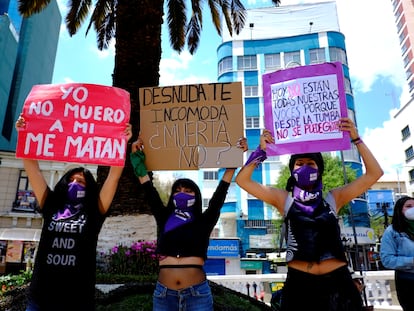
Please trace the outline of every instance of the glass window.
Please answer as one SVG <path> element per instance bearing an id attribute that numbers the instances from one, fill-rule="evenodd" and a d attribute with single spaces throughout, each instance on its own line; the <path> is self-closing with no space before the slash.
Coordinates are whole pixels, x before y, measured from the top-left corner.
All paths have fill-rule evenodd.
<path id="1" fill-rule="evenodd" d="M 311 49 L 309 50 L 310 62 L 311 64 L 315 64 L 322 63 L 326 61 L 325 53 L 325 49 L 323 48 L 318 48 L 316 49 Z"/>
<path id="2" fill-rule="evenodd" d="M 258 86 L 245 86 L 245 97 L 257 97 L 258 95 Z"/>
<path id="3" fill-rule="evenodd" d="M 409 148 L 405 150 L 406 160 L 411 160 L 409 159 L 413 158 L 414 154 L 414 150 L 412 146 L 409 147 Z"/>
<path id="4" fill-rule="evenodd" d="M 285 67 L 288 68 L 298 66 L 302 65 L 301 64 L 300 51 L 296 51 L 292 52 L 286 52 L 284 55 L 284 59 Z"/>
<path id="5" fill-rule="evenodd" d="M 21 212 L 35 212 L 38 205 L 33 191 L 28 187 L 30 187 L 27 175 L 25 171 L 20 171 L 15 200 L 12 205 L 12 211 Z"/>
<path id="6" fill-rule="evenodd" d="M 259 128 L 260 126 L 260 121 L 259 117 L 246 117 L 246 128 Z"/>
<path id="7" fill-rule="evenodd" d="M 352 94 L 351 85 L 351 83 L 349 79 L 345 77 L 344 78 L 344 84 L 345 92 L 349 94 Z"/>
<path id="8" fill-rule="evenodd" d="M 218 180 L 218 171 L 204 171 L 204 180 Z"/>
<path id="9" fill-rule="evenodd" d="M 237 69 L 240 70 L 246 70 L 257 69 L 257 60 L 256 55 L 250 55 L 248 56 L 238 56 L 237 61 Z"/>
<path id="10" fill-rule="evenodd" d="M 347 65 L 347 61 L 345 52 L 343 49 L 335 47 L 330 47 L 329 49 L 329 53 L 330 61 L 333 62 L 337 61 L 342 63 L 343 64 Z"/>
<path id="11" fill-rule="evenodd" d="M 405 58 L 404 56 L 404 67 L 408 65 L 410 61 L 410 54 L 409 52 L 406 56 Z"/>
<path id="12" fill-rule="evenodd" d="M 403 140 L 407 139 L 410 135 L 410 129 L 408 125 L 406 127 L 405 126 L 401 132 L 402 134 L 402 140 Z"/>
<path id="13" fill-rule="evenodd" d="M 410 182 L 414 182 L 414 169 L 412 169 L 408 172 L 409 174 L 409 178 Z"/>
<path id="14" fill-rule="evenodd" d="M 281 64 L 281 57 L 280 53 L 277 53 L 273 54 L 266 54 L 265 57 L 265 69 L 266 71 L 279 69 L 282 67 Z"/>
<path id="15" fill-rule="evenodd" d="M 218 73 L 219 75 L 223 73 L 232 71 L 232 57 L 224 57 L 219 63 Z"/>

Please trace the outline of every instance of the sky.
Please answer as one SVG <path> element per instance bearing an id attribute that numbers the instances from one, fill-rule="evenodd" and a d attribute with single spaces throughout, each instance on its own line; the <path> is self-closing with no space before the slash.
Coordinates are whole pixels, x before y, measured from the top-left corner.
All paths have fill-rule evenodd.
<path id="1" fill-rule="evenodd" d="M 340 31 L 344 34 L 356 112 L 356 118 L 359 133 L 379 161 L 385 172 L 381 180 L 398 180 L 402 162 L 401 155 L 397 154 L 396 142 L 401 138 L 393 135 L 392 118 L 401 103 L 407 102 L 408 89 L 404 74 L 400 48 L 390 0 L 336 0 Z M 112 75 L 114 63 L 114 44 L 104 51 L 99 51 L 96 46 L 96 34 L 92 30 L 85 36 L 86 26 L 71 38 L 62 23 L 56 58 L 54 74 L 52 83 L 64 83 L 77 82 L 107 85 L 112 85 Z M 222 41 L 213 28 L 208 10 L 205 10 L 204 24 L 199 49 L 192 55 L 185 51 L 178 54 L 170 48 L 168 36 L 163 30 L 162 45 L 162 59 L 160 65 L 160 85 L 178 85 L 183 84 L 217 82 L 217 59 L 216 48 Z M 244 0 L 245 6 L 250 8 L 271 6 L 271 0 Z M 282 5 L 312 3 L 325 1 L 282 0 Z M 58 0 L 63 22 L 66 15 L 66 0 Z"/>

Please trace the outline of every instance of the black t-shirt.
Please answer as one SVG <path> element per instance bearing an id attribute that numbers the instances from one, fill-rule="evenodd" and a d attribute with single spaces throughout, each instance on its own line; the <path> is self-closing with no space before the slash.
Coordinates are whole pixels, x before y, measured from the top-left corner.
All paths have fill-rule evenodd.
<path id="1" fill-rule="evenodd" d="M 44 221 L 40 240 L 35 260 L 33 275 L 30 287 L 30 298 L 41 307 L 41 310 L 94 310 L 96 263 L 96 248 L 98 235 L 105 218 L 99 211 L 97 203 L 94 207 L 84 206 L 79 213 L 69 218 L 61 220 L 53 220 L 57 210 L 55 193 L 49 189 L 48 194 L 42 211 Z"/>

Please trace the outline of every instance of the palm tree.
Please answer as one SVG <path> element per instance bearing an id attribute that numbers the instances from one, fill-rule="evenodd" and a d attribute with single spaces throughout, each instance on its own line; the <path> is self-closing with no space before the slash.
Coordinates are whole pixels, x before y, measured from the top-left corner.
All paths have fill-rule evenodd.
<path id="1" fill-rule="evenodd" d="M 113 75 L 113 86 L 125 89 L 131 94 L 131 122 L 136 138 L 140 127 L 138 93 L 140 87 L 155 86 L 159 84 L 159 67 L 161 56 L 161 28 L 163 21 L 165 0 L 99 0 L 93 5 L 91 0 L 70 0 L 69 5 L 69 10 L 65 19 L 67 28 L 71 36 L 77 32 L 90 14 L 90 20 L 86 33 L 93 27 L 97 35 L 97 45 L 100 50 L 107 48 L 112 39 L 116 37 L 115 50 L 115 65 Z M 174 50 L 181 52 L 186 46 L 192 55 L 198 47 L 203 23 L 202 0 L 166 0 L 167 20 L 171 46 Z M 148 213 L 149 211 L 143 200 L 139 185 L 132 173 L 128 159 L 120 182 L 120 186 L 111 208 L 112 214 L 125 214 L 137 212 Z M 244 26 L 246 10 L 240 0 L 207 0 L 212 18 L 212 22 L 220 36 L 222 32 L 222 20 L 224 20 L 230 34 L 239 33 Z M 50 0 L 19 0 L 19 12 L 25 17 L 41 11 L 49 4 Z M 108 168 L 99 166 L 98 171 L 98 183 L 107 176 Z M 188 5 L 191 5 L 191 17 L 187 18 Z M 281 0 L 271 0 L 275 5 L 279 5 Z"/>

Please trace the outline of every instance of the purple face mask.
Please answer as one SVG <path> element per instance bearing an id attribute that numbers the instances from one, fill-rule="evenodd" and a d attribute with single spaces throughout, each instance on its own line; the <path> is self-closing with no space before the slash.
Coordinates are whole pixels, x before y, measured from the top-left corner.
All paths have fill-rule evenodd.
<path id="1" fill-rule="evenodd" d="M 297 169 L 292 172 L 292 176 L 296 179 L 297 183 L 300 188 L 305 188 L 311 186 L 313 186 L 317 181 L 319 176 L 319 172 L 318 169 L 313 168 L 310 166 L 306 165 L 302 165 L 301 167 Z"/>
<path id="2" fill-rule="evenodd" d="M 80 203 L 85 196 L 85 187 L 76 182 L 72 182 L 68 184 L 68 200 L 72 203 L 76 204 Z"/>
<path id="3" fill-rule="evenodd" d="M 195 201 L 195 196 L 184 192 L 180 192 L 176 194 L 175 194 L 173 198 L 174 203 L 177 208 L 180 209 L 185 209 L 194 205 Z"/>
<path id="4" fill-rule="evenodd" d="M 176 208 L 172 214 L 168 218 L 164 228 L 164 232 L 168 232 L 177 228 L 183 225 L 190 223 L 194 220 L 193 210 L 192 206 L 194 205 L 195 201 L 195 196 L 184 192 L 180 192 L 175 194 L 173 198 L 174 203 Z"/>

